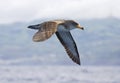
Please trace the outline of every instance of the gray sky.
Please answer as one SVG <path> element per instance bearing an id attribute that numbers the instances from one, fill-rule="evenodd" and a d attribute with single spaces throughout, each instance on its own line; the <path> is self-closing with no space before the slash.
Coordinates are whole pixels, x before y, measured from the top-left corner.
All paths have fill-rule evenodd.
<path id="1" fill-rule="evenodd" d="M 119 18 L 120 18 L 120 0 L 0 0 L 0 24 L 4 23 L 21 22 L 28 22 L 36 19 L 45 18 L 60 18 L 77 19 L 86 19 L 99 18 L 103 18 L 107 17 L 112 16 Z"/>

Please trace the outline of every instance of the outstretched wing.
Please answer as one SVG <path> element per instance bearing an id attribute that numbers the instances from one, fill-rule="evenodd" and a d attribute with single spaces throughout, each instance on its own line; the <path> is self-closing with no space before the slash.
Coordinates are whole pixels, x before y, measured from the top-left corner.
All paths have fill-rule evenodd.
<path id="1" fill-rule="evenodd" d="M 58 38 L 66 50 L 67 53 L 72 60 L 76 63 L 80 65 L 79 53 L 78 52 L 76 44 L 74 41 L 72 36 L 69 31 L 57 31 L 56 34 Z"/>
<path id="2" fill-rule="evenodd" d="M 42 24 L 42 26 L 36 34 L 35 32 L 35 35 L 33 37 L 33 41 L 37 42 L 46 40 L 47 39 L 51 37 L 57 30 L 57 25 L 58 27 L 57 23 L 53 22 L 44 22 L 46 23 Z"/>

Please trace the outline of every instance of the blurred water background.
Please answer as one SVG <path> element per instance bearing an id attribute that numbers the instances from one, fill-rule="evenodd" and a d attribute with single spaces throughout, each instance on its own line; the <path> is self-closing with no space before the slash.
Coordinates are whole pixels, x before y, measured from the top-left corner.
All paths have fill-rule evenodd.
<path id="1" fill-rule="evenodd" d="M 36 31 L 37 30 L 31 30 L 26 27 L 30 24 L 36 24 L 43 21 L 44 20 L 36 20 L 36 21 L 29 23 L 20 23 L 6 24 L 0 25 L 0 50 L 0 65 L 75 65 L 69 58 L 65 51 L 63 47 L 58 40 L 56 36 L 57 35 L 54 35 L 49 39 L 43 42 L 39 42 L 37 43 L 32 41 L 32 37 Z M 120 25 L 120 20 L 116 18 L 107 18 L 103 19 L 83 20 L 79 20 L 78 22 L 85 27 L 85 30 L 84 31 L 80 30 L 72 30 L 71 32 L 76 43 L 79 51 L 82 65 L 106 65 L 119 66 L 120 64 L 120 59 L 119 61 L 120 55 L 120 33 L 119 29 Z"/>
<path id="2" fill-rule="evenodd" d="M 24 0 L 24 2 L 21 0 L 1 0 L 0 7 L 0 63 L 0 83 L 57 83 L 112 83 L 120 83 L 120 53 L 120 13 L 119 0 L 73 0 L 59 0 L 61 1 L 53 0 L 50 1 L 46 0 L 30 0 L 32 1 Z M 73 37 L 77 45 L 81 60 L 81 66 L 79 66 L 71 61 L 71 60 L 66 53 L 63 47 L 60 43 L 55 34 L 49 39 L 47 41 L 41 42 L 36 43 L 32 41 L 32 37 L 37 30 L 31 30 L 26 27 L 33 24 L 38 24 L 45 21 L 51 20 L 55 19 L 71 19 L 75 20 L 81 24 L 85 29 L 84 31 L 75 29 L 71 31 Z"/>

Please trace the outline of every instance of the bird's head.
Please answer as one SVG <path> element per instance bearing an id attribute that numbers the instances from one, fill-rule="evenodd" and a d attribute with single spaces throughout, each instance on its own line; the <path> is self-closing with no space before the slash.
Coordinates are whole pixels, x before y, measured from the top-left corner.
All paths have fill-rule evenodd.
<path id="1" fill-rule="evenodd" d="M 84 27 L 83 27 L 78 23 L 74 21 L 73 22 L 72 24 L 77 28 L 84 30 Z"/>
<path id="2" fill-rule="evenodd" d="M 73 20 L 68 20 L 69 23 L 73 25 L 71 26 L 84 30 L 84 26 L 83 28 L 80 24 Z"/>

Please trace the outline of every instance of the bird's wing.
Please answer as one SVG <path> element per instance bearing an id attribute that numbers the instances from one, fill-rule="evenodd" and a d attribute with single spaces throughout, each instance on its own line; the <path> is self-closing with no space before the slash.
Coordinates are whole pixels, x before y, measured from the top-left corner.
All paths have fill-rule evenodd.
<path id="1" fill-rule="evenodd" d="M 41 29 L 42 25 L 43 24 L 38 24 L 36 25 L 32 25 L 28 26 L 28 28 L 37 30 L 40 29 Z"/>
<path id="2" fill-rule="evenodd" d="M 57 23 L 53 22 L 46 22 L 46 24 L 45 22 L 36 34 L 35 32 L 35 35 L 33 37 L 33 41 L 37 42 L 46 40 L 47 39 L 51 37 L 57 30 L 57 25 L 58 27 Z"/>
<path id="3" fill-rule="evenodd" d="M 76 63 L 80 65 L 79 53 L 78 52 L 76 44 L 74 41 L 72 36 L 69 31 L 57 31 L 56 34 L 58 38 L 66 50 L 67 53 L 72 60 Z"/>

